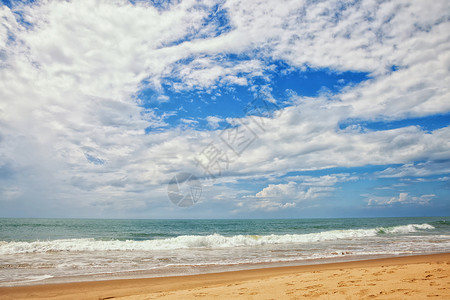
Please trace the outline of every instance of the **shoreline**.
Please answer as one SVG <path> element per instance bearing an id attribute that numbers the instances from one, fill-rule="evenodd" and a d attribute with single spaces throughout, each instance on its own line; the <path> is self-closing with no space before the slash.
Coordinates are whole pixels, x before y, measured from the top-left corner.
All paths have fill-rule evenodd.
<path id="1" fill-rule="evenodd" d="M 26 281 L 20 281 L 6 285 L 0 285 L 0 288 L 5 287 L 15 287 L 72 283 L 91 282 L 118 280 L 141 279 L 177 277 L 212 274 L 217 273 L 226 273 L 250 270 L 271 269 L 287 267 L 313 266 L 316 265 L 352 262 L 391 258 L 438 254 L 442 254 L 446 252 L 414 254 L 393 254 L 389 255 L 385 254 L 373 255 L 347 256 L 343 254 L 332 257 L 328 257 L 312 259 L 286 261 L 268 262 L 250 263 L 227 265 L 205 265 L 189 266 L 182 269 L 178 266 L 178 268 L 167 271 L 154 272 L 154 270 L 138 270 L 115 272 L 74 275 L 59 277 L 49 277 L 41 279 L 37 279 Z M 48 276 L 44 274 L 42 277 Z"/>
<path id="2" fill-rule="evenodd" d="M 203 299 L 238 297 L 250 296 L 254 298 L 265 296 L 269 293 L 274 293 L 274 298 L 290 299 L 289 292 L 292 297 L 297 296 L 304 296 L 313 291 L 317 294 L 325 297 L 344 296 L 343 292 L 347 293 L 361 291 L 370 295 L 372 290 L 385 291 L 391 285 L 398 286 L 403 298 L 411 292 L 417 297 L 429 297 L 433 295 L 450 297 L 450 265 L 450 252 L 441 254 L 419 255 L 383 258 L 345 262 L 264 268 L 194 275 L 98 281 L 78 282 L 51 284 L 42 284 L 8 287 L 0 287 L 0 299 L 40 299 L 44 298 L 61 299 L 107 299 L 120 298 L 132 300 L 154 298 L 174 299 L 181 298 L 193 299 L 198 295 L 204 295 Z M 393 297 L 393 291 L 389 290 L 385 296 Z M 423 280 L 424 286 L 419 289 L 419 285 Z M 361 294 L 354 294 L 355 297 L 365 296 Z M 376 294 L 381 297 L 385 294 Z"/>

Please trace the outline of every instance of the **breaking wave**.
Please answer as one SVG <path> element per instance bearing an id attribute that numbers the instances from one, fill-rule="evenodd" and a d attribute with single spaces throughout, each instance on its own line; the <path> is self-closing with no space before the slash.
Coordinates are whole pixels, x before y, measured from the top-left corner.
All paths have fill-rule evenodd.
<path id="1" fill-rule="evenodd" d="M 40 253 L 49 252 L 65 252 L 100 251 L 144 251 L 163 250 L 186 249 L 205 248 L 209 249 L 226 248 L 267 245 L 274 244 L 297 244 L 350 239 L 360 239 L 382 235 L 406 234 L 424 230 L 431 230 L 436 228 L 428 224 L 410 224 L 401 226 L 370 228 L 372 229 L 359 229 L 335 230 L 304 234 L 264 235 L 242 235 L 226 236 L 215 234 L 203 236 L 197 235 L 186 235 L 170 238 L 139 241 L 129 240 L 124 241 L 116 240 L 103 241 L 88 238 L 80 239 L 65 239 L 46 241 L 20 242 L 4 242 L 0 241 L 0 254 Z"/>

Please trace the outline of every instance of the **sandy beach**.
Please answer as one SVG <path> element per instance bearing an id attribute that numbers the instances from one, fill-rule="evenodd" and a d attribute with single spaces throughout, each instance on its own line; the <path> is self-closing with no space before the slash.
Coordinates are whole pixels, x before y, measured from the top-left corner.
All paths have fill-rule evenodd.
<path id="1" fill-rule="evenodd" d="M 444 254 L 424 255 L 327 264 L 259 269 L 199 275 L 156 278 L 102 281 L 0 288 L 0 299 L 127 299 L 131 300 L 144 299 L 229 299 L 237 298 L 246 299 L 299 299 L 303 298 L 326 299 L 437 299 L 450 299 L 450 253 Z"/>

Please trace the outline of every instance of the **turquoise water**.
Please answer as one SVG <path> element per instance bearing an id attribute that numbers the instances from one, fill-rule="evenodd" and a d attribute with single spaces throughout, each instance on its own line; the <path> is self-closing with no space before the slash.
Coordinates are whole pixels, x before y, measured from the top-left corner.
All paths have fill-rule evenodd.
<path id="1" fill-rule="evenodd" d="M 290 219 L 246 220 L 128 220 L 116 219 L 112 220 L 104 219 L 0 219 L 0 241 L 26 241 L 89 238 L 101 240 L 142 240 L 168 238 L 186 235 L 204 235 L 219 234 L 224 236 L 243 235 L 267 235 L 300 234 L 315 233 L 333 230 L 367 229 L 381 227 L 387 228 L 402 225 L 427 223 L 435 227 L 432 234 L 450 232 L 450 217 L 420 217 L 418 218 L 359 218 L 337 219 Z"/>
<path id="2" fill-rule="evenodd" d="M 78 219 L 0 219 L 0 286 L 81 280 L 177 275 L 229 270 L 275 265 L 291 265 L 403 255 L 450 252 L 450 217 L 426 217 L 418 218 L 312 219 L 252 220 L 110 220 Z"/>

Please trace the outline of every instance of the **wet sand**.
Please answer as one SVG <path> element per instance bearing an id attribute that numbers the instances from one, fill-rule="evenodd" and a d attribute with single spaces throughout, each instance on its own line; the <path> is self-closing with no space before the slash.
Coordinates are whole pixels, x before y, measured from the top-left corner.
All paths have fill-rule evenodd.
<path id="1" fill-rule="evenodd" d="M 0 299 L 126 299 L 130 300 L 145 299 L 299 299 L 307 298 L 320 299 L 450 299 L 450 253 L 443 254 L 412 256 L 339 263 L 303 266 L 270 268 L 199 275 L 156 278 L 116 280 L 90 282 L 55 284 L 0 288 Z"/>

